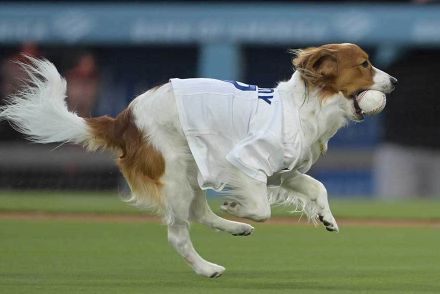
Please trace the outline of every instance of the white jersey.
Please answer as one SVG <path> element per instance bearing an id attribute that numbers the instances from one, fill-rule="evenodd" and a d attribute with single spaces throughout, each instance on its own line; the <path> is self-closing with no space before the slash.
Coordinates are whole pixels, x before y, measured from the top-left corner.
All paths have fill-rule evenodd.
<path id="1" fill-rule="evenodd" d="M 276 89 L 260 88 L 234 81 L 224 81 L 212 79 L 198 78 L 194 79 L 170 79 L 176 100 L 180 121 L 191 151 L 199 169 L 198 182 L 202 189 L 210 188 L 216 190 L 221 190 L 228 182 L 227 167 L 231 164 L 249 176 L 259 181 L 266 182 L 268 177 L 284 169 L 290 170 L 298 164 L 301 151 L 301 136 L 298 110 L 283 104 Z"/>

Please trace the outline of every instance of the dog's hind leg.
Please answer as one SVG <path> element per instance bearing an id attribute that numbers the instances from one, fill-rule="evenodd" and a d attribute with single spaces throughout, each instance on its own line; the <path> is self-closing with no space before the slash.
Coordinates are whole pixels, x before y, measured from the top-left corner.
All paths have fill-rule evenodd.
<path id="1" fill-rule="evenodd" d="M 168 240 L 176 250 L 185 260 L 193 269 L 197 274 L 212 278 L 221 276 L 225 270 L 225 268 L 221 266 L 207 261 L 202 258 L 195 250 L 190 239 L 189 230 L 189 224 L 186 222 L 182 222 L 179 220 L 175 220 L 175 222 L 168 225 Z"/>
<path id="2" fill-rule="evenodd" d="M 163 176 L 158 181 L 161 185 L 162 214 L 168 227 L 168 241 L 193 269 L 198 274 L 209 277 L 218 277 L 225 271 L 224 267 L 206 261 L 196 252 L 190 239 L 189 226 L 191 217 L 190 208 L 195 196 L 190 183 L 191 172 L 195 170 L 191 163 L 191 156 L 185 139 L 180 129 L 176 104 L 172 92 L 171 83 L 148 92 L 135 100 L 132 104 L 137 125 L 144 131 L 148 140 L 161 154 L 166 162 Z M 135 158 L 135 163 L 143 158 Z M 143 169 L 148 170 L 152 166 L 148 166 Z"/>
<path id="3" fill-rule="evenodd" d="M 191 206 L 192 218 L 196 221 L 200 223 L 221 231 L 224 231 L 236 236 L 248 236 L 253 232 L 254 228 L 250 225 L 244 223 L 227 220 L 218 216 L 212 211 L 207 202 L 204 191 L 196 188 L 194 192 L 195 192 L 195 197 Z"/>
<path id="4" fill-rule="evenodd" d="M 224 267 L 204 260 L 195 250 L 191 241 L 189 231 L 189 227 L 191 216 L 191 205 L 195 197 L 194 192 L 187 178 L 187 174 L 180 172 L 186 169 L 186 164 L 181 160 L 181 164 L 179 164 L 179 159 L 173 161 L 173 167 L 167 170 L 164 182 L 164 189 L 166 197 L 167 209 L 166 219 L 168 223 L 168 239 L 170 243 L 175 249 L 193 269 L 198 274 L 208 277 L 217 277 L 221 276 L 225 269 Z"/>
<path id="5" fill-rule="evenodd" d="M 221 276 L 225 269 L 224 267 L 204 260 L 195 250 L 191 241 L 189 231 L 189 214 L 192 197 L 192 192 L 182 188 L 181 193 L 175 194 L 173 198 L 178 200 L 170 204 L 173 216 L 171 221 L 168 225 L 168 239 L 170 243 L 175 249 L 193 269 L 198 274 L 208 277 L 216 277 Z"/>

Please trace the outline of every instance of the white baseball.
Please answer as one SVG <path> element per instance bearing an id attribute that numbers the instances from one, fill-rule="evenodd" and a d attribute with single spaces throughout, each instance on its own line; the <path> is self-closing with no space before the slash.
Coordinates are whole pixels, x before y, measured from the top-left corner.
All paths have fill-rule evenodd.
<path id="1" fill-rule="evenodd" d="M 385 108 L 386 102 L 386 95 L 382 92 L 375 90 L 366 90 L 357 95 L 356 99 L 359 105 L 359 106 L 366 115 L 374 115 L 379 113 Z"/>

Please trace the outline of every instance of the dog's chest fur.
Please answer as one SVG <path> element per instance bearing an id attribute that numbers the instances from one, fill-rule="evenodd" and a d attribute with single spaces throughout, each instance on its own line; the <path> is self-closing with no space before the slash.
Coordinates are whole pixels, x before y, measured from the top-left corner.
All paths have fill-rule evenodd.
<path id="1" fill-rule="evenodd" d="M 344 97 L 338 94 L 324 99 L 319 98 L 319 89 L 309 90 L 297 71 L 289 81 L 279 83 L 277 88 L 284 103 L 291 103 L 299 110 L 303 140 L 301 155 L 302 162 L 301 172 L 305 172 L 328 150 L 328 141 L 335 135 L 337 131 L 348 122 L 344 114 L 344 108 L 348 106 Z"/>

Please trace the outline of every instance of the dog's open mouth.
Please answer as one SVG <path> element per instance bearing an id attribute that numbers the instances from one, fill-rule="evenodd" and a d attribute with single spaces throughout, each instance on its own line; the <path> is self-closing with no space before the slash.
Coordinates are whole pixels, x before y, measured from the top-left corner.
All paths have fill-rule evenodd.
<path id="1" fill-rule="evenodd" d="M 358 103 L 357 98 L 356 100 L 358 94 L 357 93 L 351 96 L 352 101 L 353 99 L 353 104 L 355 111 L 354 116 L 355 120 L 359 121 L 363 121 L 365 117 L 363 110 L 360 107 Z M 361 92 L 360 90 L 359 93 Z"/>

